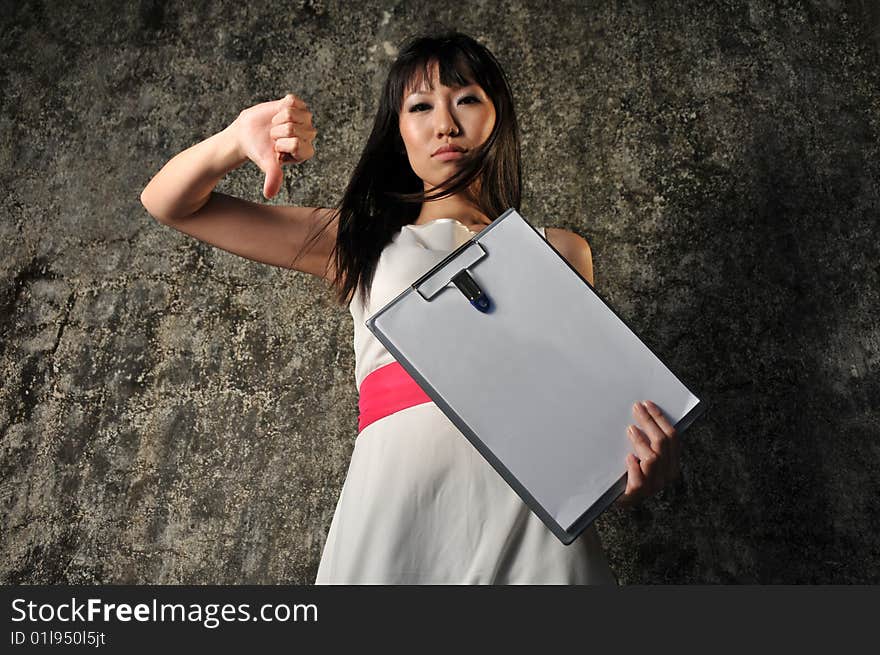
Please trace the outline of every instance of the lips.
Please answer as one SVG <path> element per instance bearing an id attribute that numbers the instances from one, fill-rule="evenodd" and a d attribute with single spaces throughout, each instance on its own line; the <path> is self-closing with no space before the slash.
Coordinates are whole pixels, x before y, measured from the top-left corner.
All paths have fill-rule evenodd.
<path id="1" fill-rule="evenodd" d="M 432 156 L 436 156 L 441 155 L 447 153 L 463 153 L 464 149 L 458 146 L 453 145 L 449 144 L 442 147 L 435 151 Z"/>

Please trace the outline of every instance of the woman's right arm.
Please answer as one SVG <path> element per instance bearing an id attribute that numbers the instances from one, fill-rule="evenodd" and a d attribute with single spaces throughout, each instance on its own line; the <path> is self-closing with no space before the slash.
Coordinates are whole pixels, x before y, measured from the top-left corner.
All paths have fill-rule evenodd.
<path id="1" fill-rule="evenodd" d="M 155 175 L 140 195 L 142 204 L 157 221 L 229 252 L 263 263 L 302 271 L 329 280 L 334 276 L 331 254 L 336 241 L 336 221 L 331 223 L 294 265 L 293 260 L 314 233 L 326 224 L 335 211 L 330 209 L 261 204 L 215 192 L 214 187 L 224 175 L 251 159 L 267 174 L 263 193 L 268 198 L 276 194 L 282 181 L 281 164 L 290 162 L 300 163 L 315 154 L 311 143 L 316 132 L 311 125 L 311 115 L 302 101 L 289 95 L 281 100 L 264 103 L 244 110 L 232 124 L 220 132 L 176 155 Z"/>

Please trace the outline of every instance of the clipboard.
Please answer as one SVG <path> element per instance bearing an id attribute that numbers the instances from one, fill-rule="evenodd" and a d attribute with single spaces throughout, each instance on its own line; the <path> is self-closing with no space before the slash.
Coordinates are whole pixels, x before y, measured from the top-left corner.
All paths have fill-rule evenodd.
<path id="1" fill-rule="evenodd" d="M 626 435 L 634 401 L 653 399 L 680 435 L 706 410 L 706 401 L 697 397 L 629 327 L 581 275 L 515 209 L 510 209 L 452 252 L 364 322 L 366 326 L 472 444 L 564 545 L 572 543 L 626 488 L 626 454 L 634 451 Z"/>

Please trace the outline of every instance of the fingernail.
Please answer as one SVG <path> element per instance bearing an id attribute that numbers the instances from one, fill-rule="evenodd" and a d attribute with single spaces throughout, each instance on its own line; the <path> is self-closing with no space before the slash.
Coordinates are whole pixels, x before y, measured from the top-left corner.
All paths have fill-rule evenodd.
<path id="1" fill-rule="evenodd" d="M 629 436 L 634 437 L 635 435 L 635 433 L 634 426 L 630 425 L 627 429 Z"/>

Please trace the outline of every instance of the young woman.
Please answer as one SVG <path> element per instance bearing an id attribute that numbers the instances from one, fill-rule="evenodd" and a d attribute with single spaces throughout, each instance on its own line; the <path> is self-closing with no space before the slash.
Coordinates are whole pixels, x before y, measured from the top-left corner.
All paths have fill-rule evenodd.
<path id="1" fill-rule="evenodd" d="M 318 570 L 317 583 L 575 583 L 616 583 L 593 526 L 571 545 L 563 546 L 420 389 L 365 327 L 364 321 L 443 257 L 510 207 L 519 208 L 521 188 L 518 131 L 510 89 L 500 65 L 489 51 L 468 36 L 452 33 L 414 39 L 402 49 L 387 78 L 372 131 L 340 204 L 333 209 L 262 205 L 212 191 L 224 174 L 251 159 L 265 172 L 264 196 L 270 198 L 280 190 L 283 164 L 304 162 L 314 155 L 315 129 L 306 103 L 292 95 L 245 109 L 228 128 L 174 157 L 150 182 L 141 195 L 143 205 L 159 222 L 249 259 L 317 275 L 331 284 L 354 318 L 355 377 L 359 392 L 359 432 Z M 679 473 L 679 443 L 675 431 L 655 404 L 647 402 L 633 405 L 634 424 L 627 432 L 637 456 L 627 456 L 628 485 L 618 502 L 627 506 L 658 491 Z M 582 237 L 562 229 L 540 228 L 546 239 L 592 284 L 593 274 L 590 248 Z"/>

